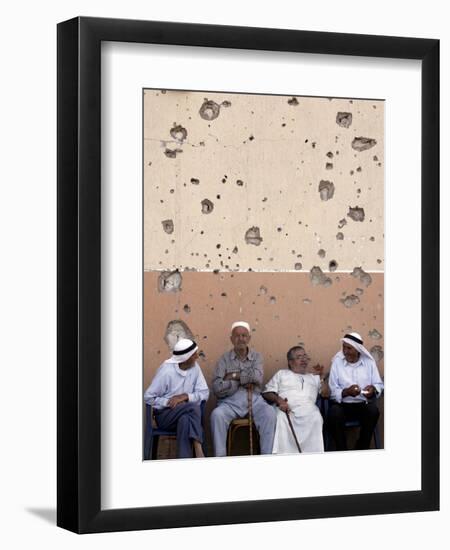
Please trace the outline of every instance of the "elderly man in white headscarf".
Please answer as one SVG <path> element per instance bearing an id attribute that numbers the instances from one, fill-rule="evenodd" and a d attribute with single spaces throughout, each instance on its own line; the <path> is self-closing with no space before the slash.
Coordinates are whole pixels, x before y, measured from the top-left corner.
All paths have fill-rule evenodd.
<path id="1" fill-rule="evenodd" d="M 155 419 L 159 428 L 170 431 L 176 430 L 177 436 L 177 458 L 188 458 L 193 456 L 193 450 L 196 457 L 203 457 L 202 445 L 203 439 L 203 430 L 201 419 L 200 403 L 208 399 L 209 391 L 204 377 L 199 365 L 196 361 L 198 357 L 198 345 L 190 339 L 180 339 L 175 345 L 171 357 L 160 366 L 152 382 L 145 392 L 144 402 L 153 406 Z"/>
<path id="2" fill-rule="evenodd" d="M 379 417 L 379 411 L 375 401 L 382 393 L 384 386 L 374 359 L 368 350 L 364 347 L 362 338 L 358 333 L 352 332 L 341 338 L 342 350 L 337 353 L 332 360 L 329 381 L 331 399 L 328 417 L 328 428 L 335 441 L 337 450 L 347 450 L 347 443 L 345 433 L 345 421 L 350 420 L 359 420 L 361 424 L 359 438 L 356 444 L 356 449 L 369 449 L 374 429 Z"/>
<path id="3" fill-rule="evenodd" d="M 251 387 L 252 416 L 260 437 L 260 446 L 261 454 L 272 454 L 273 441 L 276 422 L 276 411 L 261 397 L 261 390 L 263 382 L 263 360 L 262 355 L 249 347 L 251 337 L 249 324 L 244 321 L 239 321 L 232 324 L 230 338 L 234 348 L 223 354 L 217 363 L 212 382 L 213 390 L 218 400 L 217 406 L 211 413 L 211 425 L 215 454 L 217 456 L 226 456 L 226 441 L 229 424 L 233 419 L 245 417 L 249 411 L 248 388 Z"/>

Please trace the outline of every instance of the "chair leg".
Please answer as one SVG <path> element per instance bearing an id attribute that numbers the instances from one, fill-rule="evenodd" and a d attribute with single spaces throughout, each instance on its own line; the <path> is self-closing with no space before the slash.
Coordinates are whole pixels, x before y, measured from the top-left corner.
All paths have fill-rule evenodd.
<path id="1" fill-rule="evenodd" d="M 154 435 L 152 439 L 151 450 L 151 458 L 152 460 L 156 460 L 157 458 L 157 453 L 159 440 L 159 436 Z"/>
<path id="2" fill-rule="evenodd" d="M 150 460 L 152 456 L 152 440 L 153 438 L 151 436 L 149 437 L 146 436 L 144 444 L 144 460 Z"/>
<path id="3" fill-rule="evenodd" d="M 234 430 L 234 426 L 231 425 L 228 432 L 227 451 L 227 456 L 231 456 L 232 443 Z"/>
<path id="4" fill-rule="evenodd" d="M 231 456 L 233 445 L 234 438 L 237 431 L 240 427 L 239 425 L 231 425 L 229 429 L 228 441 L 227 450 L 227 456 Z"/>
<path id="5" fill-rule="evenodd" d="M 378 424 L 375 426 L 374 433 L 374 438 L 375 448 L 377 449 L 381 449 L 381 444 L 379 431 Z"/>
<path id="6" fill-rule="evenodd" d="M 207 456 L 207 447 L 205 434 L 204 432 L 202 447 L 203 453 L 206 458 Z"/>

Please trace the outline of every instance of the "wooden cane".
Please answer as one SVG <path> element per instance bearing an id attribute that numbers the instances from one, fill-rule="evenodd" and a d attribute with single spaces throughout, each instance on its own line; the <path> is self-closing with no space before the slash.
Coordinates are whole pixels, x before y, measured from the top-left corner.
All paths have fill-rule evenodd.
<path id="1" fill-rule="evenodd" d="M 290 416 L 289 415 L 289 411 L 285 411 L 292 434 L 295 440 L 296 445 L 298 449 L 299 453 L 303 452 L 302 451 L 293 427 Z"/>
<path id="2" fill-rule="evenodd" d="M 248 407 L 249 429 L 249 437 L 250 455 L 253 455 L 253 438 L 252 427 L 253 423 L 252 404 L 252 392 L 253 386 L 250 384 L 247 389 L 248 395 Z"/>

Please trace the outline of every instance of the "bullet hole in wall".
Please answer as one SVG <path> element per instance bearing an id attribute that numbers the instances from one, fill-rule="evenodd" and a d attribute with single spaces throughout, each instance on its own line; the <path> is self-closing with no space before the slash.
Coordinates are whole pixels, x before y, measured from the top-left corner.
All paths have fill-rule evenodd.
<path id="1" fill-rule="evenodd" d="M 187 132 L 186 128 L 183 127 L 174 123 L 174 126 L 170 129 L 170 134 L 176 141 L 181 142 L 185 140 L 187 136 Z"/>
<path id="2" fill-rule="evenodd" d="M 349 206 L 349 210 L 347 214 L 348 217 L 357 222 L 363 222 L 365 218 L 365 214 L 364 209 L 357 206 L 353 207 Z"/>
<path id="3" fill-rule="evenodd" d="M 375 340 L 379 340 L 383 337 L 382 336 L 378 331 L 377 329 L 371 329 L 373 330 L 369 331 L 369 337 Z"/>
<path id="4" fill-rule="evenodd" d="M 311 269 L 310 274 L 310 278 L 311 282 L 314 286 L 323 285 L 324 287 L 328 287 L 331 286 L 332 282 L 331 278 L 328 277 L 324 274 L 319 266 L 315 266 Z"/>
<path id="5" fill-rule="evenodd" d="M 365 286 L 368 287 L 372 282 L 372 277 L 361 268 L 363 267 L 355 267 L 352 272 L 351 275 L 356 278 L 359 278 L 360 282 Z"/>
<path id="6" fill-rule="evenodd" d="M 339 300 L 345 307 L 350 308 L 360 303 L 360 299 L 356 295 L 352 294 L 348 296 L 347 296 L 343 299 Z"/>
<path id="7" fill-rule="evenodd" d="M 348 112 L 338 112 L 336 116 L 336 123 L 340 126 L 345 128 L 349 128 L 352 123 L 352 113 Z"/>
<path id="8" fill-rule="evenodd" d="M 214 206 L 213 202 L 208 199 L 203 199 L 201 202 L 201 210 L 203 214 L 209 214 L 213 211 L 214 207 Z"/>
<path id="9" fill-rule="evenodd" d="M 169 158 L 176 158 L 177 154 L 184 152 L 180 149 L 170 149 L 166 148 L 164 151 L 165 156 Z"/>
<path id="10" fill-rule="evenodd" d="M 158 288 L 159 292 L 176 292 L 181 290 L 182 277 L 178 270 L 173 271 L 165 271 L 161 273 L 158 279 Z"/>
<path id="11" fill-rule="evenodd" d="M 260 235 L 260 231 L 259 227 L 253 226 L 246 231 L 245 236 L 245 242 L 248 244 L 253 244 L 251 245 L 259 246 L 263 240 L 261 236 Z"/>
<path id="12" fill-rule="evenodd" d="M 329 263 L 329 270 L 332 272 L 336 271 L 336 270 L 338 266 L 338 262 L 337 264 L 336 260 L 331 260 Z"/>
<path id="13" fill-rule="evenodd" d="M 165 334 L 164 339 L 170 350 L 174 350 L 173 349 L 177 341 L 182 338 L 186 338 L 194 340 L 193 334 L 188 326 L 184 321 L 180 320 L 173 320 L 168 323 Z"/>
<path id="14" fill-rule="evenodd" d="M 353 149 L 359 152 L 369 149 L 376 145 L 377 141 L 375 139 L 363 137 L 355 137 L 353 140 L 351 145 Z"/>
<path id="15" fill-rule="evenodd" d="M 174 225 L 173 220 L 169 219 L 168 220 L 164 220 L 161 222 L 163 227 L 163 229 L 166 233 L 170 234 L 173 233 L 174 229 Z"/>
<path id="16" fill-rule="evenodd" d="M 220 105 L 213 101 L 205 98 L 204 102 L 200 108 L 199 113 L 200 117 L 205 120 L 210 121 L 214 120 L 219 116 L 220 110 Z"/>
<path id="17" fill-rule="evenodd" d="M 322 201 L 327 201 L 333 197 L 335 189 L 333 182 L 326 180 L 321 180 L 319 184 L 318 190 Z"/>
<path id="18" fill-rule="evenodd" d="M 384 355 L 383 348 L 379 345 L 375 345 L 377 346 L 373 346 L 370 350 L 370 352 L 377 363 L 381 361 L 383 359 Z"/>

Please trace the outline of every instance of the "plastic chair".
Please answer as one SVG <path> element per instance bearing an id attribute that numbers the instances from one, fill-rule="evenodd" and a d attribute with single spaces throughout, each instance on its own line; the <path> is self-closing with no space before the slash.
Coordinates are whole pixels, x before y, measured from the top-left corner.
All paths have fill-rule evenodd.
<path id="1" fill-rule="evenodd" d="M 171 436 L 176 437 L 176 431 L 164 430 L 153 426 L 154 419 L 153 418 L 153 409 L 152 405 L 146 404 L 146 426 L 144 438 L 144 460 L 155 460 L 157 457 L 158 444 L 160 436 Z M 203 426 L 205 403 L 205 401 L 201 401 L 200 407 L 201 409 L 201 418 Z M 205 442 L 202 446 L 206 456 L 205 447 Z"/>
<path id="2" fill-rule="evenodd" d="M 320 397 L 320 404 L 318 404 L 320 410 L 324 419 L 324 443 L 325 451 L 329 451 L 331 447 L 331 443 L 332 439 L 331 435 L 326 428 L 326 423 L 328 416 L 329 400 L 324 398 Z M 379 430 L 378 421 L 374 429 L 373 433 L 374 443 L 376 449 L 381 449 L 381 440 Z M 361 428 L 361 423 L 357 420 L 349 420 L 345 422 L 345 429 L 357 428 Z"/>
<path id="3" fill-rule="evenodd" d="M 375 447 L 376 449 L 380 449 L 381 447 L 381 443 L 379 431 L 378 422 L 377 423 L 374 428 L 373 435 Z M 351 420 L 353 421 L 346 421 L 345 423 L 345 427 L 346 429 L 353 428 L 358 428 L 362 427 L 360 421 L 356 420 Z"/>

